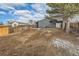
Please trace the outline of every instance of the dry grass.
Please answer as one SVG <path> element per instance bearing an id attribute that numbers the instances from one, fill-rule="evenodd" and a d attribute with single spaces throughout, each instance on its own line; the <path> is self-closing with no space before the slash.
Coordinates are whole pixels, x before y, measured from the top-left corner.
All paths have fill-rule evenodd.
<path id="1" fill-rule="evenodd" d="M 74 36 L 74 39 L 72 39 L 72 35 L 73 37 L 74 35 L 65 34 L 64 32 L 59 30 L 60 29 L 54 29 L 48 28 L 50 29 L 28 29 L 20 33 L 15 35 L 11 35 L 6 37 L 0 38 L 0 55 L 6 55 L 4 56 L 9 55 L 24 56 L 47 56 L 45 55 L 49 56 L 47 55 L 51 56 L 54 55 L 52 56 L 56 55 L 54 56 L 59 55 L 73 55 L 71 54 L 66 50 L 68 49 L 58 48 L 51 44 L 51 41 L 55 39 L 53 38 L 61 38 L 62 40 L 66 40 L 67 38 L 67 41 L 72 42 L 74 45 L 76 41 L 77 43 L 77 40 L 73 40 L 76 38 Z"/>

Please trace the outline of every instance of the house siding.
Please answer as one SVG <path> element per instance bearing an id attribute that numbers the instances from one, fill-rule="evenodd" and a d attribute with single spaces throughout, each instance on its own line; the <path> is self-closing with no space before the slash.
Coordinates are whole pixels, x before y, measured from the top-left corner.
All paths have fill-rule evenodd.
<path id="1" fill-rule="evenodd" d="M 50 24 L 50 20 L 42 20 L 38 22 L 38 27 L 42 28 L 51 27 L 56 27 L 56 26 L 55 22 L 51 23 Z"/>

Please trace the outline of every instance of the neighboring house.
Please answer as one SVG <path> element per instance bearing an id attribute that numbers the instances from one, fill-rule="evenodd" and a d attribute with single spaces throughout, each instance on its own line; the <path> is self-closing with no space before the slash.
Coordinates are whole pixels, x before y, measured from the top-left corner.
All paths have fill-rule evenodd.
<path id="1" fill-rule="evenodd" d="M 71 18 L 68 19 L 70 23 L 70 27 L 69 25 L 70 29 L 70 30 L 74 30 L 78 32 L 79 34 L 79 16 L 73 16 L 75 17 Z"/>
<path id="2" fill-rule="evenodd" d="M 37 22 L 36 23 L 38 28 L 61 28 L 62 22 L 63 21 L 59 21 L 55 19 L 50 20 L 46 19 L 42 19 L 44 20 L 41 20 Z"/>
<path id="3" fill-rule="evenodd" d="M 36 28 L 37 26 L 36 25 L 36 21 L 32 20 L 29 20 L 28 25 L 29 23 L 29 27 Z"/>
<path id="4" fill-rule="evenodd" d="M 16 21 L 9 21 L 8 24 L 9 25 L 13 27 L 16 27 L 22 25 L 27 25 L 27 23 L 20 22 Z"/>
<path id="5" fill-rule="evenodd" d="M 28 24 L 26 23 L 14 21 L 9 21 L 8 24 L 10 28 L 9 27 L 10 33 L 17 32 L 24 30 L 26 30 L 28 26 Z"/>

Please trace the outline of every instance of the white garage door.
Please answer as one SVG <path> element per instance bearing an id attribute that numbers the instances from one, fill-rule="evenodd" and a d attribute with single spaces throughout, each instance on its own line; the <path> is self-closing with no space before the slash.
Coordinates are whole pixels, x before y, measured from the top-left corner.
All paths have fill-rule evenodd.
<path id="1" fill-rule="evenodd" d="M 56 28 L 61 28 L 61 23 L 56 23 Z"/>

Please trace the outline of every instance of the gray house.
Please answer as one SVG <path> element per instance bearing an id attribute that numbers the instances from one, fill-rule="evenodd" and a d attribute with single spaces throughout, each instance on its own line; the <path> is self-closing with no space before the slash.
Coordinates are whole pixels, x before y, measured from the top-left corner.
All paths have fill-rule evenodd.
<path id="1" fill-rule="evenodd" d="M 38 28 L 57 28 L 55 27 L 60 28 L 62 27 L 62 21 L 59 21 L 55 19 L 52 20 L 44 19 L 42 20 L 41 20 L 37 22 L 36 23 Z"/>

